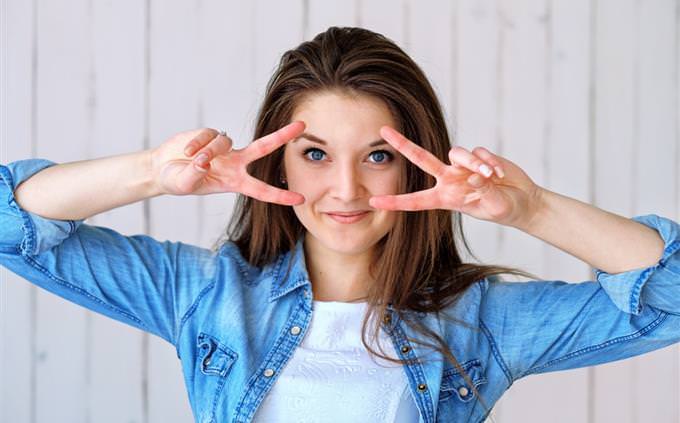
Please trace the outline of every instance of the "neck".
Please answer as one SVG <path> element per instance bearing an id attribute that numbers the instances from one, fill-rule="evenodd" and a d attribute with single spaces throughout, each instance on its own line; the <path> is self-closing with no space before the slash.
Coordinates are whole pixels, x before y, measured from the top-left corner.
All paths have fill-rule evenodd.
<path id="1" fill-rule="evenodd" d="M 371 257 L 371 250 L 352 255 L 342 254 L 328 249 L 306 236 L 304 244 L 305 260 L 312 287 L 314 300 L 321 301 L 338 301 L 343 302 L 366 301 L 367 288 L 371 281 L 368 270 Z"/>

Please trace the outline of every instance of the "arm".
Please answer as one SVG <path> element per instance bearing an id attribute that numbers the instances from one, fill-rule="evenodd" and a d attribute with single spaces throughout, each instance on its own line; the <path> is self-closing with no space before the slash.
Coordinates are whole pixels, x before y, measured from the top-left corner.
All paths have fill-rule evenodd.
<path id="1" fill-rule="evenodd" d="M 548 190 L 541 188 L 536 210 L 527 221 L 515 227 L 560 249 L 584 261 L 593 267 L 613 274 L 650 266 L 658 262 L 664 250 L 664 242 L 657 231 L 643 224 Z"/>
<path id="2" fill-rule="evenodd" d="M 110 228 L 85 224 L 80 220 L 62 220 L 46 218 L 23 209 L 16 201 L 14 194 L 15 188 L 24 181 L 39 181 L 32 177 L 61 165 L 43 159 L 26 159 L 0 166 L 0 233 L 0 265 L 30 282 L 67 300 L 99 313 L 157 335 L 174 344 L 181 329 L 183 317 L 201 291 L 209 287 L 216 276 L 220 261 L 218 255 L 209 250 L 180 242 L 160 241 L 143 234 L 126 236 Z M 36 192 L 46 191 L 46 197 L 52 191 L 68 196 L 80 206 L 93 202 L 99 202 L 90 211 L 114 207 L 117 201 L 126 201 L 120 189 L 109 186 L 119 196 L 112 201 L 107 200 L 107 195 L 99 195 L 91 178 L 87 183 L 79 184 L 80 190 L 73 190 L 74 182 L 88 176 L 72 171 L 77 169 L 86 170 L 94 161 L 79 166 L 75 166 L 64 172 L 54 172 L 55 179 L 44 181 L 49 185 L 58 179 L 64 185 L 45 189 L 36 184 Z M 108 171 L 93 169 L 93 174 L 107 179 Z M 143 194 L 135 191 L 127 199 Z M 108 186 L 109 182 L 102 180 L 100 184 Z M 117 161 L 121 171 L 123 161 Z M 89 186 L 92 192 L 81 189 Z"/>
<path id="3" fill-rule="evenodd" d="M 680 224 L 664 217 L 652 214 L 631 218 L 658 233 L 664 244 L 662 258 L 648 267 L 612 274 L 596 269 L 596 280 L 573 283 L 558 280 L 551 281 L 504 282 L 495 276 L 481 283 L 480 322 L 489 342 L 499 351 L 500 360 L 510 383 L 529 374 L 577 368 L 614 361 L 639 355 L 680 342 L 680 235 Z"/>
<path id="4" fill-rule="evenodd" d="M 81 220 L 103 212 L 161 194 L 152 175 L 151 150 L 89 160 L 58 164 L 45 168 L 18 185 L 14 193 L 15 200 L 23 209 L 45 218 L 64 220 Z"/>

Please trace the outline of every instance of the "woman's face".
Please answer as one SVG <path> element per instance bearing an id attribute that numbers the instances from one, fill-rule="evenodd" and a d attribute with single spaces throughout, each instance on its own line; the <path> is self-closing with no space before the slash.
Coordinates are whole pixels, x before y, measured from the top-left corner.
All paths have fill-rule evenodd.
<path id="1" fill-rule="evenodd" d="M 398 180 L 405 160 L 393 147 L 380 139 L 379 130 L 384 124 L 397 128 L 385 103 L 373 97 L 367 96 L 351 97 L 337 93 L 325 92 L 309 96 L 298 105 L 293 114 L 292 121 L 301 120 L 306 124 L 305 133 L 297 139 L 286 144 L 284 152 L 284 170 L 289 190 L 303 194 L 306 202 L 292 207 L 298 218 L 307 231 L 306 241 L 343 254 L 353 255 L 368 252 L 394 226 L 396 212 L 370 208 L 368 200 L 372 195 L 397 194 Z M 360 212 L 366 212 L 361 219 L 354 222 L 344 222 L 328 213 L 335 212 Z"/>

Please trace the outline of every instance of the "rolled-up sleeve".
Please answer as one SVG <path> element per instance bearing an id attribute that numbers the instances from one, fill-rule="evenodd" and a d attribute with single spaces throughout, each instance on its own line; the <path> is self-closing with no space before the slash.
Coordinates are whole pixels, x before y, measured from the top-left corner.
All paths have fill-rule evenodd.
<path id="1" fill-rule="evenodd" d="M 21 183 L 36 173 L 57 163 L 44 159 L 27 159 L 9 163 L 5 166 L 0 165 L 0 179 L 2 179 L 0 190 L 5 207 L 0 207 L 0 228 L 2 228 L 2 236 L 0 240 L 2 247 L 9 248 L 17 246 L 22 254 L 35 255 L 48 250 L 74 233 L 85 220 L 62 220 L 48 219 L 22 209 L 15 200 L 14 191 Z"/>
<path id="2" fill-rule="evenodd" d="M 175 345 L 184 319 L 201 292 L 213 286 L 219 269 L 219 254 L 207 249 L 180 242 L 160 241 L 144 234 L 124 235 L 110 228 L 87 224 L 80 220 L 59 220 L 45 218 L 24 209 L 15 201 L 14 192 L 19 184 L 37 172 L 57 163 L 42 159 L 27 159 L 0 166 L 0 264 L 26 280 L 67 300 L 99 313 L 157 335 Z"/>
<path id="3" fill-rule="evenodd" d="M 680 229 L 678 223 L 657 215 L 645 215 L 631 218 L 658 231 L 665 243 L 664 252 L 658 262 L 646 268 L 611 274 L 596 269 L 596 279 L 575 283 L 558 280 L 514 282 L 503 281 L 495 276 L 483 279 L 480 284 L 480 325 L 510 383 L 531 374 L 571 369 L 611 362 L 639 355 L 680 342 Z"/>
<path id="4" fill-rule="evenodd" d="M 638 315 L 642 312 L 643 306 L 647 304 L 671 314 L 680 314 L 680 253 L 680 226 L 677 222 L 652 214 L 640 216 L 636 216 L 631 219 L 656 230 L 664 241 L 665 246 L 662 256 L 658 262 L 652 266 L 640 269 L 614 274 L 607 273 L 599 269 L 595 269 L 596 279 L 600 284 L 617 308 L 629 314 Z"/>

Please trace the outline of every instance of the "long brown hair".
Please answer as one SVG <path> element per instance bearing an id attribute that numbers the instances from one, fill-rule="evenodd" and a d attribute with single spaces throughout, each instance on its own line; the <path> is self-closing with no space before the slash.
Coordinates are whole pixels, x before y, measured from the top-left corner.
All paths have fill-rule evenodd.
<path id="1" fill-rule="evenodd" d="M 278 67 L 269 82 L 257 117 L 254 140 L 270 133 L 289 123 L 296 107 L 304 97 L 318 92 L 335 91 L 351 95 L 365 95 L 375 97 L 385 102 L 404 135 L 446 163 L 451 146 L 441 107 L 434 91 L 421 69 L 403 50 L 383 35 L 361 28 L 333 27 L 283 54 Z M 371 338 L 376 339 L 388 303 L 403 322 L 436 342 L 426 343 L 416 339 L 408 340 L 437 350 L 456 367 L 488 412 L 488 408 L 467 374 L 450 351 L 444 340 L 415 317 L 419 312 L 434 313 L 440 318 L 444 317 L 443 309 L 452 304 L 469 286 L 486 277 L 505 273 L 537 279 L 534 275 L 514 268 L 463 263 L 457 249 L 455 233 L 469 254 L 474 257 L 464 237 L 460 213 L 447 210 L 429 210 L 414 212 L 398 211 L 395 226 L 376 246 L 370 272 L 376 283 L 369 287 L 367 302 L 368 310 L 362 325 L 362 342 L 370 353 L 392 362 L 404 364 L 408 361 L 387 357 L 379 343 L 380 353 L 373 350 L 367 341 L 366 330 L 372 316 L 380 316 L 372 327 Z M 259 201 L 240 194 L 224 238 L 217 240 L 216 249 L 229 239 L 235 243 L 250 264 L 259 267 L 270 263 L 281 254 L 292 250 L 305 231 L 291 207 Z M 280 149 L 250 164 L 248 170 L 251 175 L 277 187 L 286 188 L 280 180 L 284 148 Z M 436 179 L 406 160 L 405 178 L 400 178 L 400 194 L 432 188 Z"/>

